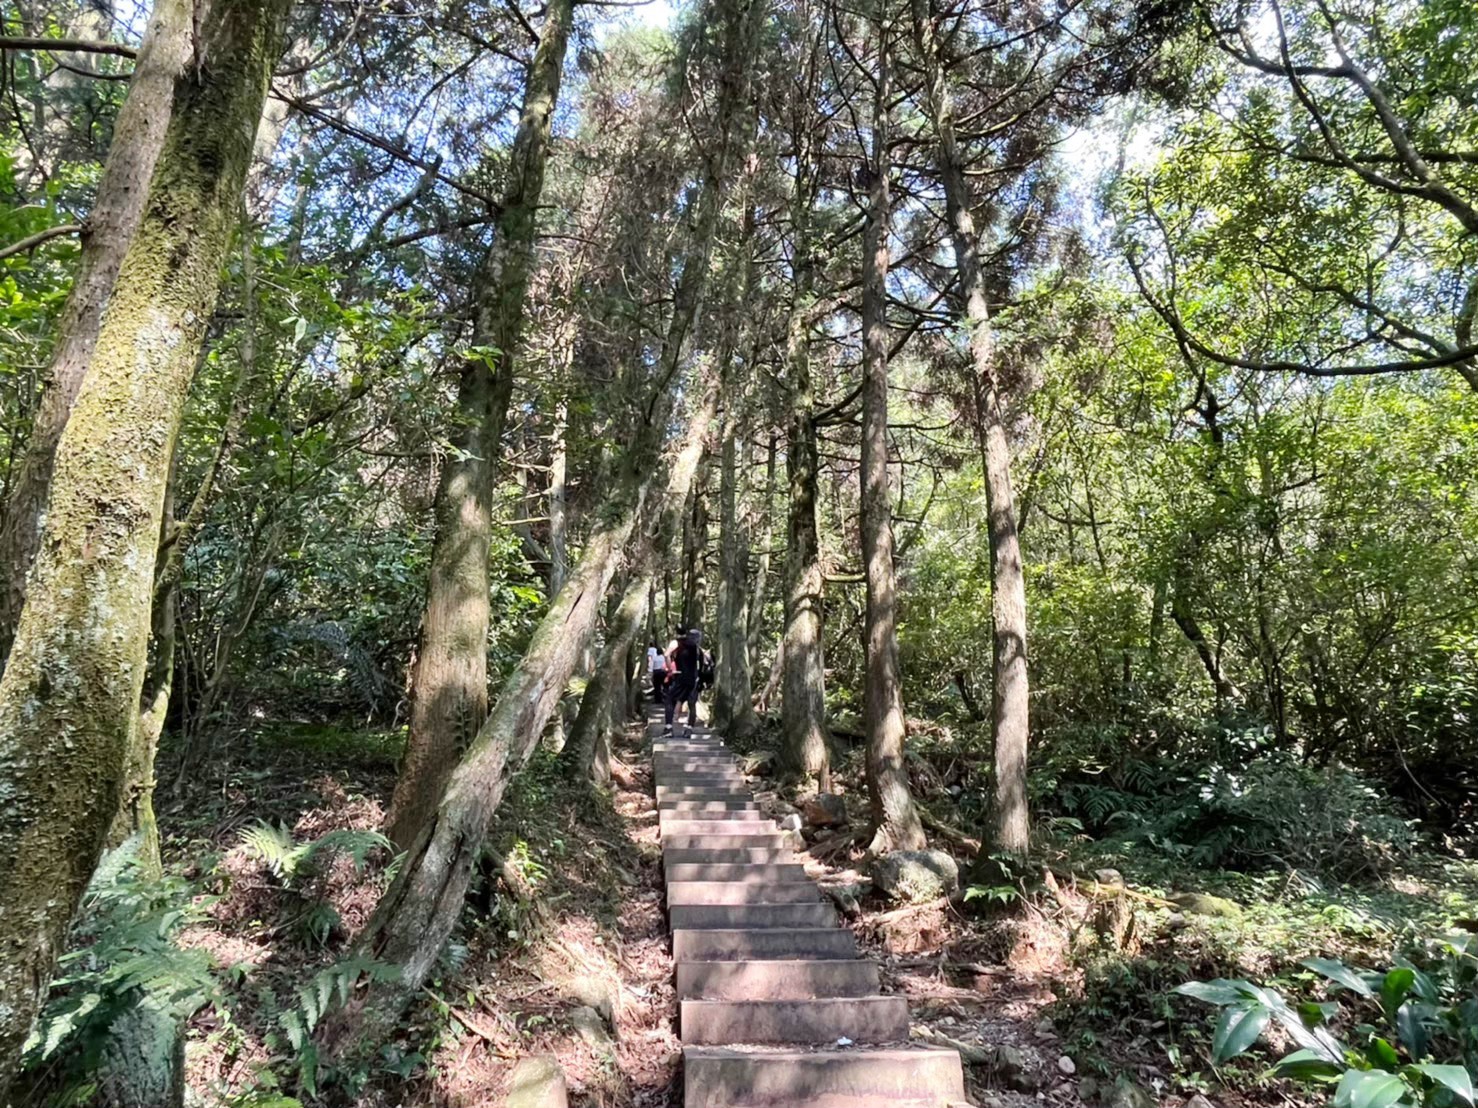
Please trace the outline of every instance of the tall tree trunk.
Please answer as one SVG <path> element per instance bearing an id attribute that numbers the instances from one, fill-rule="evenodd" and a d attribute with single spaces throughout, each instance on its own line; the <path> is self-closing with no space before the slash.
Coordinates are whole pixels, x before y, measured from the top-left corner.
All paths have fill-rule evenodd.
<path id="1" fill-rule="evenodd" d="M 748 637 L 749 663 L 751 673 L 760 667 L 765 608 L 767 603 L 774 536 L 774 514 L 772 509 L 777 485 L 778 436 L 772 432 L 768 441 L 766 467 L 766 483 L 762 501 L 756 513 L 761 527 L 757 548 L 753 578 L 745 598 L 745 621 Z M 753 535 L 753 526 L 746 528 Z"/>
<path id="2" fill-rule="evenodd" d="M 747 610 L 743 588 L 749 551 L 748 534 L 738 513 L 739 453 L 737 441 L 743 434 L 734 406 L 741 401 L 732 401 L 725 412 L 721 438 L 720 479 L 720 564 L 717 604 L 716 676 L 714 698 L 714 727 L 737 739 L 751 734 L 759 724 L 754 713 L 748 643 Z"/>
<path id="3" fill-rule="evenodd" d="M 662 430 L 667 424 L 678 387 L 679 368 L 702 303 L 724 194 L 740 151 L 734 124 L 749 98 L 750 64 L 765 8 L 762 0 L 729 0 L 720 8 L 725 58 L 716 113 L 722 137 L 707 168 L 694 219 L 693 244 L 677 281 L 671 318 L 655 368 L 656 393 L 598 526 L 585 544 L 580 560 L 537 628 L 522 660 L 504 683 L 496 707 L 451 776 L 433 816 L 421 830 L 357 944 L 359 951 L 400 967 L 395 982 L 363 990 L 353 1008 L 332 1021 L 323 1034 L 341 1049 L 356 1054 L 377 1044 L 422 984 L 457 922 L 481 847 L 507 786 L 537 744 L 549 714 L 564 689 L 650 492 Z M 681 452 L 668 468 L 669 489 L 687 487 L 698 464 L 717 391 L 711 371 L 707 381 L 687 394 L 704 398 L 694 404 Z"/>
<path id="4" fill-rule="evenodd" d="M 0 1101 L 44 995 L 74 911 L 95 867 L 119 802 L 124 766 L 138 712 L 146 664 L 156 558 L 170 457 L 204 333 L 219 294 L 220 270 L 239 209 L 254 133 L 280 42 L 286 0 L 218 0 L 196 30 L 195 73 L 173 85 L 173 108 L 139 228 L 126 254 L 73 411 L 58 446 L 46 518 L 29 593 L 0 690 L 0 777 L 7 794 L 0 826 L 0 904 L 4 905 L 4 933 L 0 937 Z"/>
<path id="5" fill-rule="evenodd" d="M 158 0 L 151 12 L 126 96 L 114 124 L 114 135 L 83 234 L 78 268 L 58 325 L 57 340 L 28 441 L 14 469 L 0 527 L 0 566 L 6 567 L 0 594 L 0 662 L 8 653 L 25 598 L 27 575 L 35 555 L 58 444 L 97 342 L 103 318 L 122 263 L 143 218 L 145 202 L 170 119 L 174 84 L 191 54 L 192 6 L 184 0 Z"/>
<path id="6" fill-rule="evenodd" d="M 888 445 L 888 392 L 889 342 L 886 301 L 891 216 L 889 136 L 888 30 L 885 15 L 877 25 L 878 71 L 874 104 L 870 192 L 863 237 L 862 339 L 861 534 L 866 583 L 864 720 L 866 735 L 866 778 L 874 831 L 869 851 L 877 855 L 893 850 L 918 850 L 925 845 L 924 831 L 912 799 L 904 757 L 906 726 L 902 697 L 896 625 L 897 600 Z"/>
<path id="7" fill-rule="evenodd" d="M 787 462 L 789 483 L 788 540 L 783 668 L 781 765 L 787 775 L 820 778 L 824 788 L 830 778 L 830 742 L 825 721 L 825 685 L 823 623 L 824 578 L 820 560 L 818 517 L 819 456 L 814 419 L 814 392 L 809 349 L 810 312 L 814 295 L 814 264 L 810 213 L 816 188 L 814 154 L 810 140 L 798 135 L 797 177 L 792 204 L 793 296 L 788 319 L 786 356 L 791 404 Z"/>
<path id="8" fill-rule="evenodd" d="M 444 462 L 436 500 L 437 531 L 431 556 L 420 646 L 413 675 L 413 700 L 406 753 L 387 816 L 387 833 L 399 847 L 408 847 L 433 812 L 459 755 L 487 718 L 487 639 L 490 617 L 488 564 L 495 468 L 514 380 L 514 358 L 522 330 L 554 110 L 557 101 L 573 13 L 573 0 L 551 0 L 526 85 L 521 117 L 510 158 L 509 177 L 493 243 L 479 276 L 472 346 L 463 365 L 457 404 L 461 427 L 455 454 Z"/>
<path id="9" fill-rule="evenodd" d="M 709 526 L 708 491 L 712 467 L 712 452 L 705 452 L 694 480 L 693 494 L 690 509 L 686 516 L 683 538 L 683 592 L 681 622 L 684 629 L 702 626 L 707 606 L 707 567 L 706 562 Z"/>
<path id="10" fill-rule="evenodd" d="M 1029 733 L 1029 700 L 1025 590 L 1010 472 L 1010 448 L 1003 410 L 984 269 L 973 219 L 964 163 L 956 140 L 953 102 L 928 0 L 911 0 L 915 35 L 924 67 L 927 107 L 934 130 L 936 164 L 944 190 L 950 235 L 955 255 L 964 326 L 969 338 L 973 387 L 987 501 L 987 530 L 991 561 L 993 640 L 993 720 L 996 776 L 993 837 L 995 848 L 1011 854 L 1025 854 L 1029 847 L 1029 819 L 1027 803 L 1027 768 Z"/>

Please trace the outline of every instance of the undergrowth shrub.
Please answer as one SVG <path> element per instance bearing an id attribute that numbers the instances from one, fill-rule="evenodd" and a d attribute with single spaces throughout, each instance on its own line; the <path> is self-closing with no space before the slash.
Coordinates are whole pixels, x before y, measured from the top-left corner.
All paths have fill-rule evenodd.
<path id="1" fill-rule="evenodd" d="M 1194 865 L 1248 871 L 1288 868 L 1315 879 L 1342 881 L 1379 880 L 1408 859 L 1421 841 L 1414 822 L 1404 817 L 1397 804 L 1358 774 L 1341 766 L 1313 767 L 1279 754 L 1264 754 L 1237 767 L 1215 762 L 1195 766 L 1130 759 L 1111 773 L 1063 775 L 1055 784 L 1055 804 L 1091 834 L 1144 844 Z"/>

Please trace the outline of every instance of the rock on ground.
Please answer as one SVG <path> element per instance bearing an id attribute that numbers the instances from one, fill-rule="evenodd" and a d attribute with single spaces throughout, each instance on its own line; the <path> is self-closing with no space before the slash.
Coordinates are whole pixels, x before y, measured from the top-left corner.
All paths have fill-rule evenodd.
<path id="1" fill-rule="evenodd" d="M 871 873 L 875 886 L 890 900 L 906 903 L 921 903 L 941 897 L 953 895 L 959 888 L 959 872 L 955 860 L 943 851 L 897 851 L 879 858 L 871 866 Z"/>
<path id="2" fill-rule="evenodd" d="M 567 1093 L 564 1074 L 557 1060 L 552 1055 L 537 1055 L 521 1059 L 514 1067 L 505 1108 L 567 1108 Z"/>
<path id="3" fill-rule="evenodd" d="M 819 794 L 802 802 L 802 815 L 807 825 L 816 828 L 842 826 L 847 823 L 847 812 L 845 800 L 842 796 L 834 794 Z"/>

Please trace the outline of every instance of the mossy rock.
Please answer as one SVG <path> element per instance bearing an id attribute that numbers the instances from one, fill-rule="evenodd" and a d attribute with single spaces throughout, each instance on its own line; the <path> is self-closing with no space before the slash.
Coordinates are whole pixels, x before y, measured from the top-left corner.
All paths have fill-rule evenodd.
<path id="1" fill-rule="evenodd" d="M 1168 898 L 1184 911 L 1196 915 L 1224 919 L 1242 919 L 1243 911 L 1239 905 L 1228 899 L 1204 893 L 1178 893 Z"/>

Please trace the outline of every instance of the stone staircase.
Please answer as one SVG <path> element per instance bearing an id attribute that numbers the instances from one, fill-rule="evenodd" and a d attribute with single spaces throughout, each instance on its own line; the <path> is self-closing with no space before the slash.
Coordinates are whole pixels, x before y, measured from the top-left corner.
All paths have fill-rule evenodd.
<path id="1" fill-rule="evenodd" d="M 878 966 L 858 958 L 855 940 L 788 847 L 789 836 L 761 817 L 741 769 L 720 741 L 701 727 L 686 737 L 661 737 L 658 724 L 653 743 L 654 771 L 684 1057 L 685 1108 L 765 1108 L 807 1105 L 822 1108 L 862 1108 L 885 1103 L 917 1108 L 941 1108 L 964 1101 L 961 1059 L 955 1050 L 910 1046 L 907 1004 L 902 997 L 880 995 Z"/>

